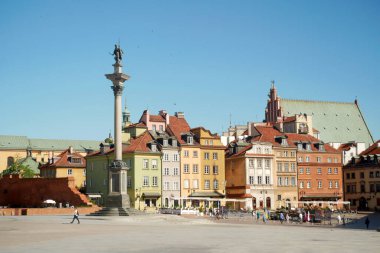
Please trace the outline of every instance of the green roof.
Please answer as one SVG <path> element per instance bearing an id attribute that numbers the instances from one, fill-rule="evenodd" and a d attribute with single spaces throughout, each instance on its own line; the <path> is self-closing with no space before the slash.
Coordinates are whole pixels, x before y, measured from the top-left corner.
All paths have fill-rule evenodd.
<path id="1" fill-rule="evenodd" d="M 102 141 L 80 140 L 72 140 L 50 139 L 40 139 L 28 138 L 25 136 L 16 136 L 0 135 L 0 149 L 22 149 L 27 150 L 25 149 L 30 148 L 33 150 L 64 150 L 71 146 L 75 151 L 80 152 L 84 152 L 88 150 L 99 150 L 99 145 Z"/>
<path id="2" fill-rule="evenodd" d="M 35 161 L 32 157 L 28 156 L 29 157 L 23 158 L 18 160 L 22 165 L 29 166 L 29 168 L 33 170 L 35 174 L 39 174 L 40 172 L 39 167 L 39 163 Z"/>
<path id="3" fill-rule="evenodd" d="M 297 114 L 304 114 L 311 115 L 312 117 L 313 128 L 317 129 L 320 133 L 320 138 L 325 142 L 338 142 L 345 143 L 351 141 L 364 142 L 368 146 L 373 143 L 373 139 L 364 119 L 359 107 L 356 103 L 335 102 L 313 101 L 299 100 L 281 99 L 281 106 L 283 110 L 283 115 L 288 117 Z"/>

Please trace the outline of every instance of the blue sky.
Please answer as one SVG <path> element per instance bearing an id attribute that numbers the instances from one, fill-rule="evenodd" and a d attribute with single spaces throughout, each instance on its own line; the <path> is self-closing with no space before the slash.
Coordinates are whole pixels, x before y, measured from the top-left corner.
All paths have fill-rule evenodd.
<path id="1" fill-rule="evenodd" d="M 144 108 L 153 113 L 165 108 L 171 115 L 176 111 L 183 111 L 191 127 L 202 126 L 219 133 L 228 127 L 231 112 L 233 125 L 263 120 L 270 80 L 275 80 L 280 97 L 298 99 L 353 102 L 356 95 L 368 125 L 375 139 L 380 139 L 380 118 L 378 112 L 380 69 L 380 1 L 372 1 L 200 1 L 13 1 L 0 1 L 0 134 L 19 135 L 41 138 L 86 139 L 103 140 L 113 128 L 113 94 L 110 88 L 111 82 L 103 75 L 112 72 L 113 57 L 108 54 L 113 50 L 113 45 L 119 40 L 125 53 L 124 71 L 131 76 L 124 93 L 133 121 L 138 121 Z"/>

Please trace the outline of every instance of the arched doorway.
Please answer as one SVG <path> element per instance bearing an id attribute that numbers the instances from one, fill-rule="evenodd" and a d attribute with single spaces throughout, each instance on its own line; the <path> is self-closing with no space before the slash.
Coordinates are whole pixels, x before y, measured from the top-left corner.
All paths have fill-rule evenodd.
<path id="1" fill-rule="evenodd" d="M 14 164 L 14 157 L 9 156 L 7 159 L 7 167 L 8 167 Z"/>
<path id="2" fill-rule="evenodd" d="M 291 210 L 291 206 L 290 199 L 286 199 L 286 207 L 289 209 L 287 210 Z"/>
<path id="3" fill-rule="evenodd" d="M 169 199 L 167 198 L 165 198 L 165 207 L 169 207 Z"/>
<path id="4" fill-rule="evenodd" d="M 260 207 L 262 210 L 263 206 L 263 200 L 260 200 L 259 205 L 260 203 Z"/>
<path id="5" fill-rule="evenodd" d="M 366 210 L 367 208 L 367 200 L 363 197 L 362 196 L 359 200 L 359 205 L 358 209 L 361 210 Z"/>
<path id="6" fill-rule="evenodd" d="M 267 209 L 271 209 L 271 199 L 272 198 L 268 197 L 266 199 L 266 207 Z"/>
<path id="7" fill-rule="evenodd" d="M 255 209 L 256 209 L 256 199 L 254 196 L 252 199 L 252 208 Z"/>

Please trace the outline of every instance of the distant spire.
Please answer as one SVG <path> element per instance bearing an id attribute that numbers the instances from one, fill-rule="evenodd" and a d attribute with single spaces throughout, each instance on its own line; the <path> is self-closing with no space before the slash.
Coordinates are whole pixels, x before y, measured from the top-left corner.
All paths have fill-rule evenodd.
<path id="1" fill-rule="evenodd" d="M 273 79 L 271 82 L 271 88 L 274 89 L 275 81 Z"/>

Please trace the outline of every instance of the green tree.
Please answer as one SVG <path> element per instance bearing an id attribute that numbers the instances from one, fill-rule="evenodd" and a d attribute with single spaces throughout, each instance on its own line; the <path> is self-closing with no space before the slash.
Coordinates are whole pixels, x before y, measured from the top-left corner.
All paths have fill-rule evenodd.
<path id="1" fill-rule="evenodd" d="M 6 175 L 17 174 L 21 175 L 24 178 L 33 178 L 34 176 L 34 171 L 28 166 L 30 165 L 25 165 L 21 164 L 19 160 L 15 159 L 17 160 L 10 166 L 1 173 L 2 176 Z"/>

